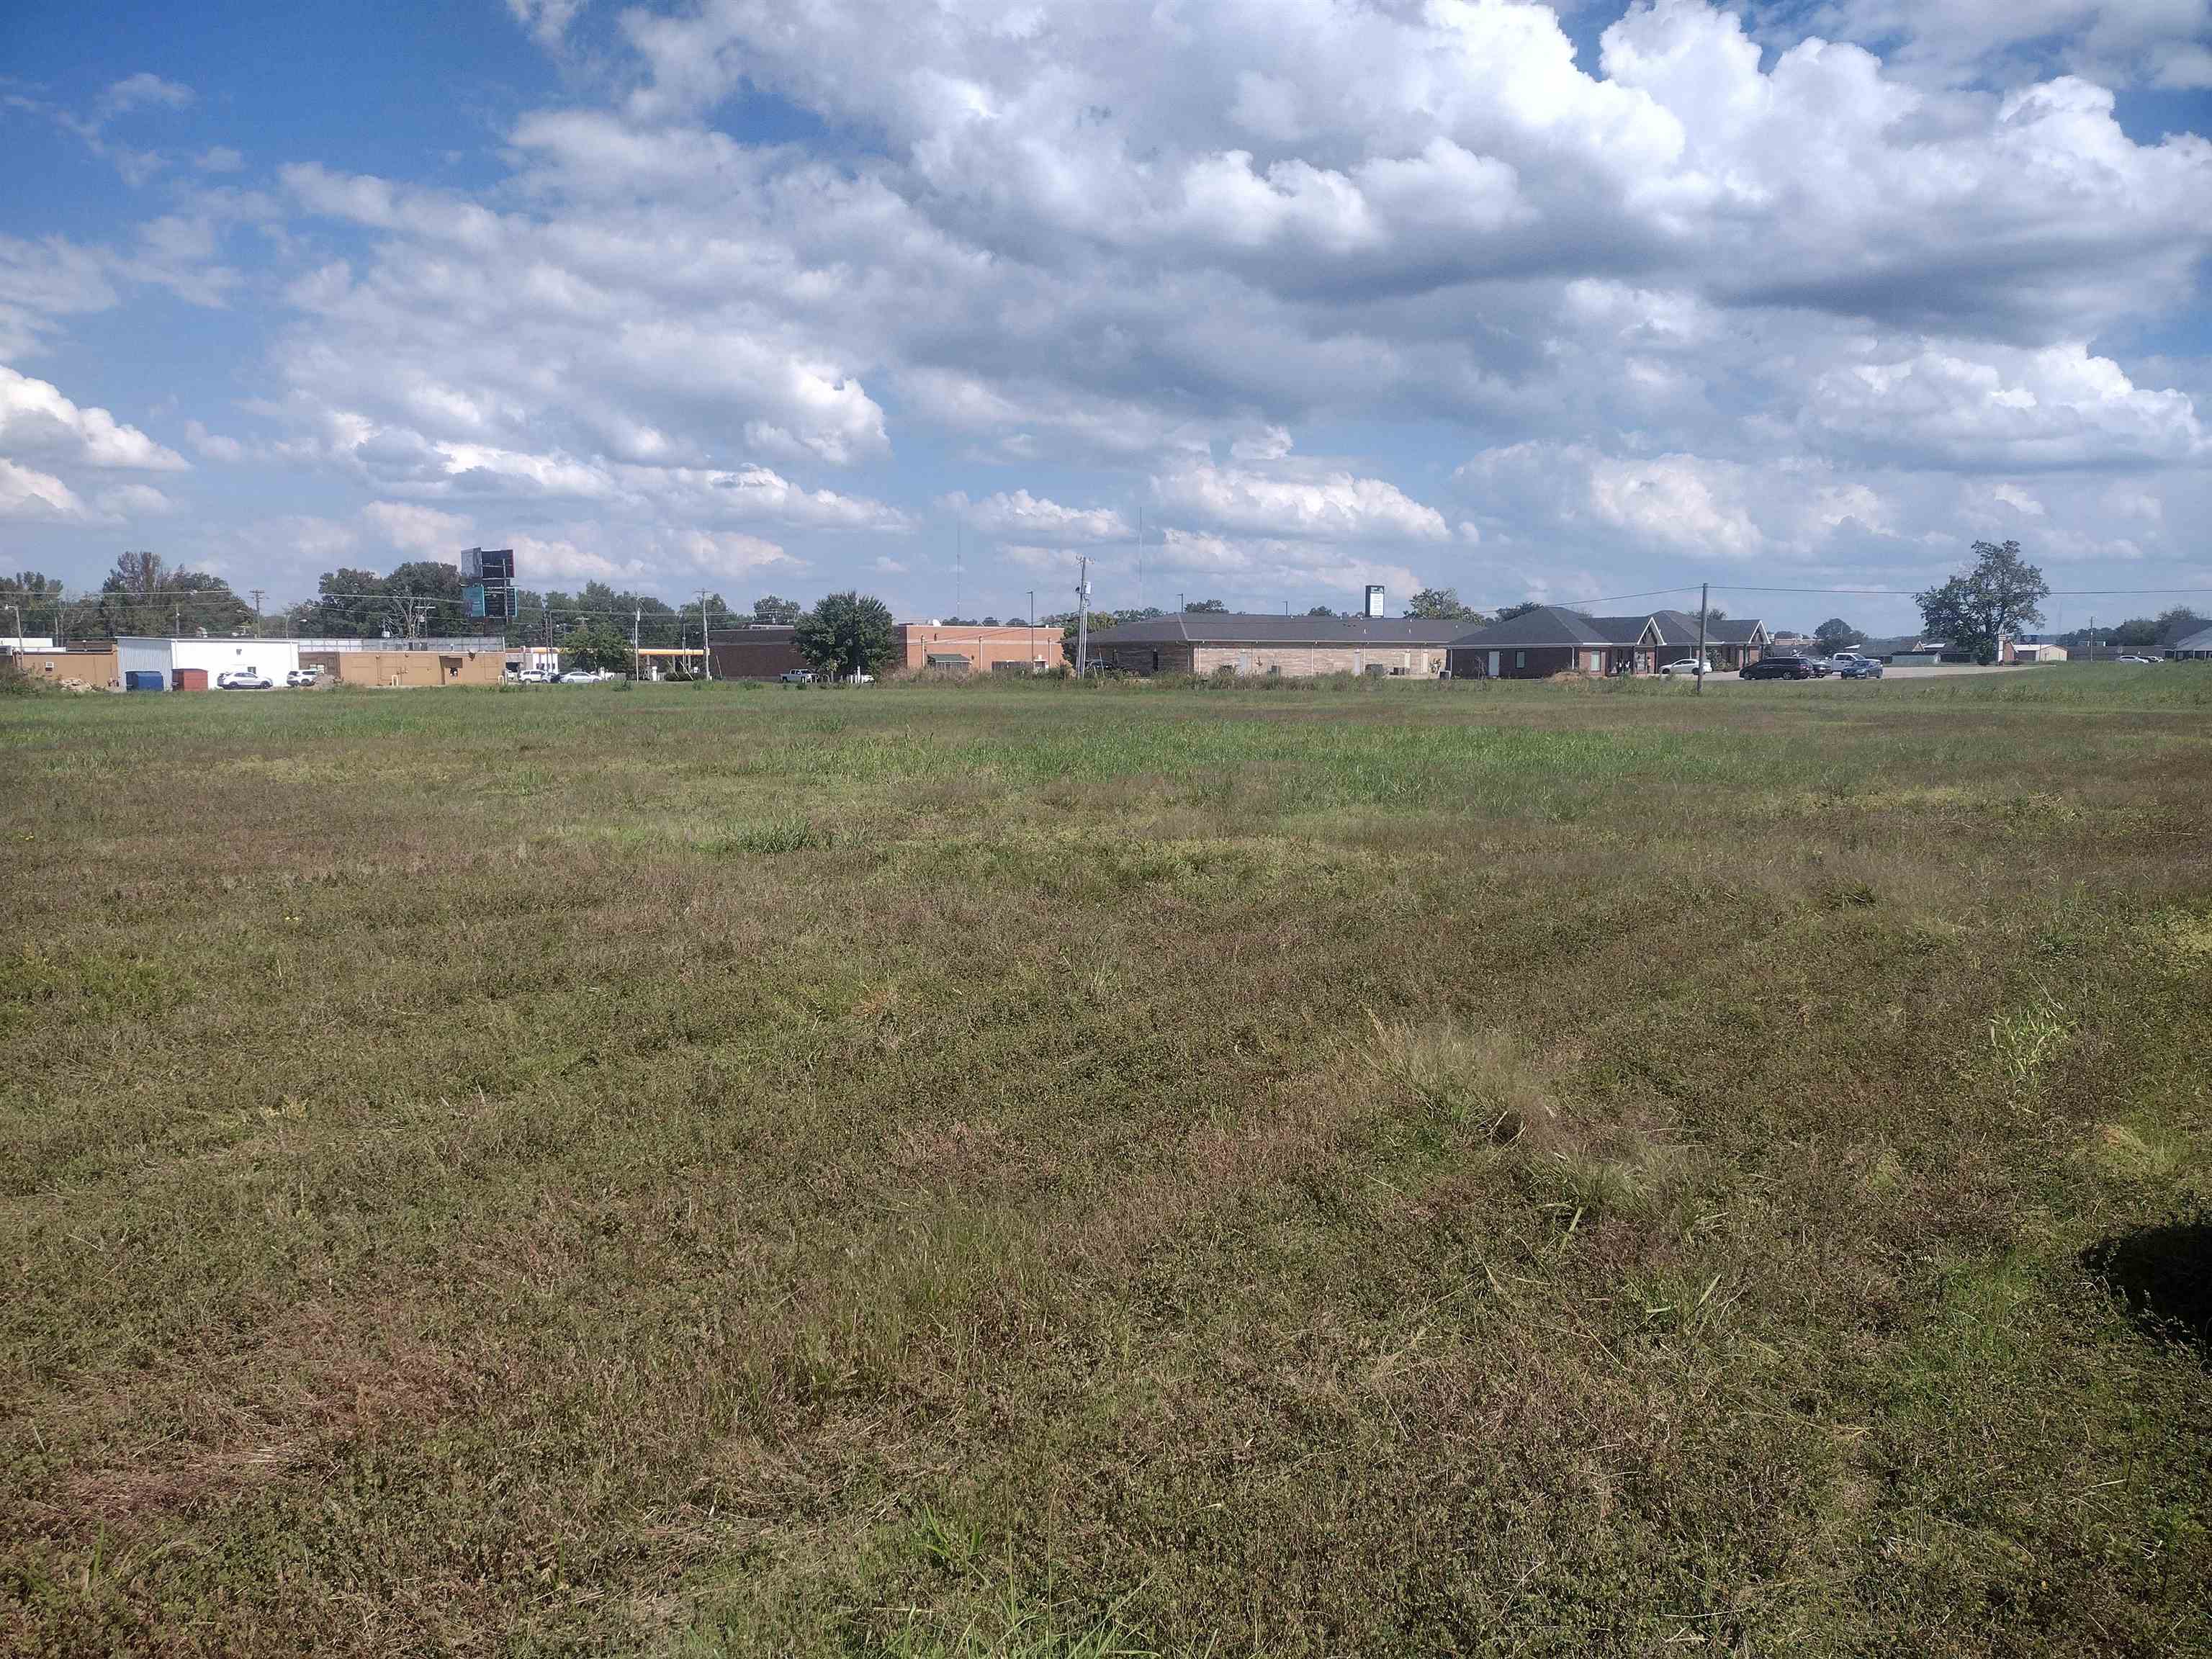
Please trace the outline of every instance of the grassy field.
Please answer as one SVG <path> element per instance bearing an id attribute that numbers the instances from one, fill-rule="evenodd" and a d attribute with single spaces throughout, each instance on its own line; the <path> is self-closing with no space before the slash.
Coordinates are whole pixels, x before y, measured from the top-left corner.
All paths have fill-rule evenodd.
<path id="1" fill-rule="evenodd" d="M 2212 672 L 2080 669 L 1908 685 L 1570 686 L 683 688 L 0 699 L 0 1650 L 29 1652 L 1187 1654 L 2208 1654 L 2212 1635 Z"/>

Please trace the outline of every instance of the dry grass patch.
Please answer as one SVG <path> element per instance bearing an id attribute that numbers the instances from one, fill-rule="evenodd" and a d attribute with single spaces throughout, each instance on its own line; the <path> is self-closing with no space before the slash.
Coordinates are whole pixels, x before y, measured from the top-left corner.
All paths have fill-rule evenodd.
<path id="1" fill-rule="evenodd" d="M 0 943 L 0 1129 L 15 1152 L 0 1197 L 0 1645 L 35 1652 L 1268 1653 L 2160 1652 L 2212 1650 L 2211 1429 L 2201 1353 L 2105 1287 L 2132 1263 L 2158 1297 L 2208 1191 L 2212 740 L 2179 678 L 2086 675 L 2036 686 L 1741 687 L 1706 699 L 1604 687 L 913 686 L 799 697 L 677 686 L 622 696 L 15 700 L 0 714 L 0 848 L 37 906 Z"/>

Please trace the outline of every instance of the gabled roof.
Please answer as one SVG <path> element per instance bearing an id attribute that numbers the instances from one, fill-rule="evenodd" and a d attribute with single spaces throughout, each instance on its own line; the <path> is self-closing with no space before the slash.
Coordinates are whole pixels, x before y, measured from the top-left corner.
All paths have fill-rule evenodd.
<path id="1" fill-rule="evenodd" d="M 1769 637 L 1761 620 L 1744 618 L 1716 618 L 1708 617 L 1704 635 L 1707 645 L 1758 646 L 1766 643 Z M 1695 650 L 1698 637 L 1698 619 L 1696 614 L 1676 610 L 1662 610 L 1650 613 L 1663 646 Z"/>
<path id="2" fill-rule="evenodd" d="M 1092 632 L 1089 637 L 1093 644 L 1121 645 L 1177 644 L 1229 646 L 1354 645 L 1441 647 L 1449 644 L 1468 627 L 1464 621 L 1403 617 L 1395 618 L 1289 617 L 1263 613 L 1189 612 L 1133 621 Z"/>
<path id="3" fill-rule="evenodd" d="M 1623 617 L 1589 617 L 1561 607 L 1547 606 L 1463 634 L 1451 641 L 1455 648 L 1488 649 L 1590 646 L 1622 647 L 1660 642 L 1650 613 Z"/>
<path id="4" fill-rule="evenodd" d="M 2194 652 L 2212 652 L 2212 625 L 2197 631 L 2172 640 L 2161 647 L 2165 650 Z"/>

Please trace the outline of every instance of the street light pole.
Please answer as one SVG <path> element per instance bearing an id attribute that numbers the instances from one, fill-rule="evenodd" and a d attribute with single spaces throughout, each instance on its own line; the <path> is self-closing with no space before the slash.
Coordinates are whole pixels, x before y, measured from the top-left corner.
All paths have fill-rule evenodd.
<path id="1" fill-rule="evenodd" d="M 1036 662 L 1035 643 L 1036 622 L 1035 609 L 1035 590 L 1029 590 L 1029 638 L 1030 664 L 1032 674 L 1036 672 Z"/>

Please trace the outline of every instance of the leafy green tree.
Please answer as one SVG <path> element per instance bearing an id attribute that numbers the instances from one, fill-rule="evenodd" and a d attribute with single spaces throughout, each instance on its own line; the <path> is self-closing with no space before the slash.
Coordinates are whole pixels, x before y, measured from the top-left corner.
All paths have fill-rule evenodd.
<path id="1" fill-rule="evenodd" d="M 1497 614 L 1497 620 L 1502 622 L 1514 619 L 1546 608 L 1540 602 L 1528 601 L 1502 607 Z"/>
<path id="2" fill-rule="evenodd" d="M 1312 606 L 1305 614 L 1310 618 L 1328 618 L 1335 617 L 1338 613 L 1330 607 L 1325 605 Z"/>
<path id="3" fill-rule="evenodd" d="M 150 550 L 121 554 L 94 601 L 94 624 L 100 632 L 112 635 L 234 635 L 249 632 L 256 619 L 251 605 L 234 593 L 222 579 L 203 572 L 172 570 Z"/>
<path id="4" fill-rule="evenodd" d="M 1208 599 L 1188 603 L 1184 607 L 1185 614 L 1226 614 L 1227 607 L 1222 600 Z"/>
<path id="5" fill-rule="evenodd" d="M 1814 637 L 1826 652 L 1832 653 L 1837 651 L 1846 649 L 1861 642 L 1865 636 L 1840 618 L 1832 617 L 1820 623 L 1814 631 Z"/>
<path id="6" fill-rule="evenodd" d="M 1971 546 L 1976 562 L 1941 586 L 1915 595 L 1928 639 L 1942 641 L 1984 665 L 1997 661 L 2004 641 L 2042 620 L 2039 604 L 2050 591 L 2039 568 L 2026 562 L 2016 540 L 1996 544 L 1978 540 Z"/>
<path id="7" fill-rule="evenodd" d="M 2185 606 L 2175 606 L 2161 613 L 2156 620 L 2157 632 L 2151 642 L 2166 646 L 2212 626 L 2212 620 Z"/>
<path id="8" fill-rule="evenodd" d="M 755 600 L 751 605 L 755 625 L 795 625 L 802 617 L 804 608 L 798 601 L 769 594 Z"/>
<path id="9" fill-rule="evenodd" d="M 562 653 L 580 666 L 595 670 L 629 672 L 632 666 L 632 647 L 628 633 L 617 628 L 611 618 L 594 617 L 560 641 Z"/>
<path id="10" fill-rule="evenodd" d="M 64 581 L 59 578 L 26 569 L 11 575 L 0 575 L 0 629 L 9 635 L 50 635 L 60 641 L 66 630 L 64 615 Z"/>
<path id="11" fill-rule="evenodd" d="M 841 678 L 864 672 L 872 673 L 890 658 L 896 642 L 891 611 L 878 599 L 848 591 L 826 596 L 797 622 L 793 642 L 804 659 L 817 671 Z"/>
<path id="12" fill-rule="evenodd" d="M 1480 612 L 1462 603 L 1455 589 L 1445 587 L 1422 590 L 1415 594 L 1407 607 L 1407 614 L 1410 617 L 1426 619 L 1480 621 L 1483 619 Z"/>

